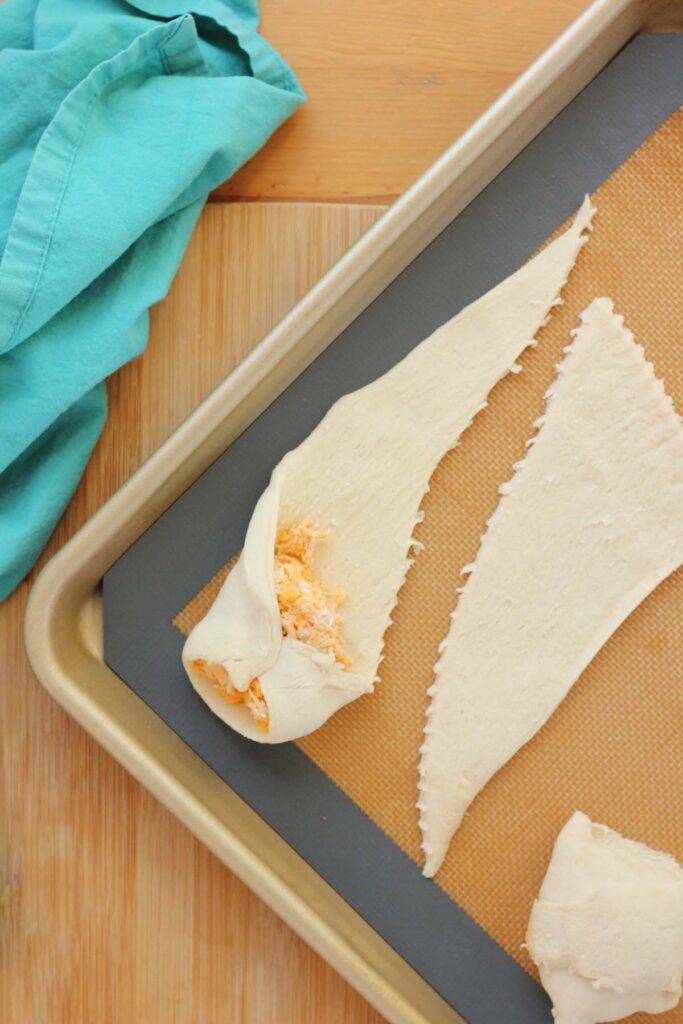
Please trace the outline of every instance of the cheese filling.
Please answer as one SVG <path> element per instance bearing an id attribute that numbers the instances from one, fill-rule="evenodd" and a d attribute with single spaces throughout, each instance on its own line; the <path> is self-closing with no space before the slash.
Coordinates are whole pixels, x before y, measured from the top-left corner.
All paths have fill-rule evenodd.
<path id="1" fill-rule="evenodd" d="M 275 583 L 283 635 L 293 637 L 314 647 L 326 654 L 333 654 L 335 661 L 348 668 L 350 661 L 341 654 L 342 644 L 339 621 L 336 611 L 345 598 L 342 592 L 333 593 L 326 591 L 311 569 L 311 560 L 317 542 L 328 537 L 328 531 L 315 530 L 311 519 L 305 519 L 297 525 L 282 529 L 277 536 L 275 548 Z"/>
<path id="2" fill-rule="evenodd" d="M 197 672 L 214 685 L 224 700 L 229 704 L 244 704 L 254 719 L 260 731 L 267 732 L 269 727 L 269 716 L 267 704 L 262 692 L 259 679 L 252 680 L 246 690 L 242 691 L 233 686 L 227 671 L 223 666 L 217 663 L 208 663 L 202 659 L 195 659 L 192 663 Z"/>
<path id="3" fill-rule="evenodd" d="M 311 563 L 316 544 L 328 537 L 328 532 L 315 529 L 311 519 L 306 519 L 295 525 L 281 529 L 276 538 L 274 558 L 275 587 L 280 617 L 282 635 L 294 638 L 315 648 L 324 654 L 331 654 L 336 662 L 346 669 L 351 663 L 341 652 L 342 644 L 339 619 L 336 612 L 345 595 L 326 591 L 312 570 Z M 214 685 L 224 700 L 230 704 L 244 704 L 261 732 L 267 732 L 269 728 L 269 710 L 258 678 L 253 679 L 245 690 L 240 690 L 233 685 L 228 672 L 221 664 L 195 659 L 192 663 L 197 672 Z"/>

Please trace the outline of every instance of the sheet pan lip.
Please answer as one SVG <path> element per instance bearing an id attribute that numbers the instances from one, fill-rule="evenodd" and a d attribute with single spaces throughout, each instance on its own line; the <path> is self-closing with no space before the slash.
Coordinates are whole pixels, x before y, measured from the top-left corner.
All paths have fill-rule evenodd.
<path id="1" fill-rule="evenodd" d="M 342 941 L 326 919 L 261 864 L 263 878 L 258 880 L 259 866 L 237 834 L 213 817 L 209 809 L 175 776 L 170 776 L 143 745 L 137 743 L 94 701 L 82 692 L 54 647 L 55 629 L 70 628 L 77 634 L 77 619 L 104 573 L 129 543 L 119 537 L 122 510 L 129 515 L 145 506 L 198 446 L 205 442 L 248 393 L 274 370 L 311 326 L 336 305 L 339 277 L 346 277 L 342 296 L 363 277 L 368 268 L 457 178 L 560 78 L 577 58 L 613 25 L 630 13 L 629 36 L 645 26 L 662 7 L 661 3 L 629 0 L 596 0 L 505 92 L 453 145 L 449 148 L 280 322 L 162 445 L 43 568 L 30 593 L 25 616 L 25 646 L 34 673 L 53 698 L 252 887 L 258 883 L 260 895 L 301 934 L 333 963 L 390 1021 L 425 1021 L 418 1009 L 396 1005 L 396 993 L 386 991 L 386 981 L 352 950 L 340 948 Z M 155 519 L 177 495 L 152 510 Z M 100 666 L 119 684 L 118 677 L 102 662 Z M 626 34 L 615 50 L 626 42 Z"/>

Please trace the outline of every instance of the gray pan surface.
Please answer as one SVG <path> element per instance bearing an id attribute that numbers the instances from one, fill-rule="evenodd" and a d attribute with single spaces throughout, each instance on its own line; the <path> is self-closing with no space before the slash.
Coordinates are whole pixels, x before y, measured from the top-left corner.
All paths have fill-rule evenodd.
<path id="1" fill-rule="evenodd" d="M 260 746 L 240 738 L 214 716 L 189 685 L 180 662 L 183 638 L 170 621 L 241 546 L 252 510 L 279 459 L 308 435 L 336 399 L 381 375 L 442 323 L 512 272 L 634 151 L 683 100 L 683 34 L 638 35 L 566 109 L 441 233 L 228 449 L 119 560 L 104 577 L 104 639 L 106 663 L 471 1024 L 551 1024 L 549 1003 L 541 988 L 468 915 L 445 895 L 367 816 L 294 745 Z"/>

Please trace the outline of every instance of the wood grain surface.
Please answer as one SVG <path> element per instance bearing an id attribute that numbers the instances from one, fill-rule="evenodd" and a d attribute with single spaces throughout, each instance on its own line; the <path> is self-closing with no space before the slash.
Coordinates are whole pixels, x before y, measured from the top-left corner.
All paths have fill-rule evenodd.
<path id="1" fill-rule="evenodd" d="M 417 0 L 263 0 L 262 32 L 295 69 L 309 101 L 280 129 L 267 147 L 214 194 L 219 199 L 306 200 L 388 203 L 400 193 L 587 7 L 588 0 Z"/>
<path id="2" fill-rule="evenodd" d="M 584 8 L 587 0 L 514 0 L 498 5 L 472 0 L 326 0 L 264 0 L 263 31 L 299 73 L 310 102 L 233 181 L 222 187 L 204 212 L 169 297 L 152 312 L 150 345 L 145 356 L 110 379 L 110 417 L 84 478 L 37 568 L 108 498 L 276 321 L 382 212 L 371 200 L 390 202 Z M 51 701 L 32 677 L 22 647 L 22 623 L 26 597 L 34 572 L 0 608 L 0 1016 L 2 1024 L 214 1024 L 382 1024 L 379 1016 Z"/>

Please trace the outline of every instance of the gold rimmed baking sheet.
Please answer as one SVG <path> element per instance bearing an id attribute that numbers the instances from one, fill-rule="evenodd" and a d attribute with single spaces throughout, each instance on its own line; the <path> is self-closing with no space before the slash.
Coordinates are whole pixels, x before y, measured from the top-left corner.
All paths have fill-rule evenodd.
<path id="1" fill-rule="evenodd" d="M 683 409 L 683 288 L 683 205 L 679 189 L 683 160 L 683 111 L 681 107 L 595 192 L 594 234 L 582 253 L 549 324 L 540 333 L 538 347 L 523 354 L 523 373 L 506 377 L 492 392 L 488 406 L 435 471 L 415 536 L 425 545 L 400 592 L 375 693 L 344 708 L 323 727 L 298 743 L 301 749 L 416 862 L 420 862 L 416 799 L 417 760 L 432 669 L 462 582 L 457 569 L 474 559 L 487 520 L 497 505 L 499 484 L 510 477 L 544 405 L 544 395 L 580 312 L 598 295 L 609 295 L 644 349 L 679 411 Z M 681 685 L 683 572 L 676 573 L 656 589 L 610 639 L 547 725 L 491 782 L 473 804 L 435 881 L 524 967 L 534 971 L 522 944 L 531 903 L 540 886 L 555 835 L 576 807 L 628 835 L 683 858 L 683 690 Z M 173 623 L 186 635 L 208 608 L 231 565 L 226 566 L 176 616 Z M 658 1018 L 665 1024 L 682 1020 L 680 1008 Z"/>

